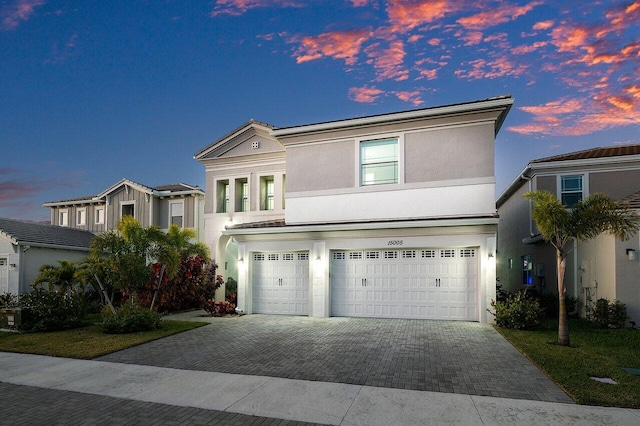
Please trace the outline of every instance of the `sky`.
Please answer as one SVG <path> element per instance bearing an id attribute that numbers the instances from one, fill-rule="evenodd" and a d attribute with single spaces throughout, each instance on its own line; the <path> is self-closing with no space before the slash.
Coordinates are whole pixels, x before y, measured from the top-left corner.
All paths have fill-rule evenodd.
<path id="1" fill-rule="evenodd" d="M 0 0 L 0 217 L 49 221 L 49 212 L 41 203 L 98 194 L 125 177 L 151 187 L 180 182 L 204 187 L 204 167 L 192 158 L 196 152 L 251 119 L 284 127 L 467 102 L 510 94 L 516 101 L 496 140 L 496 198 L 531 160 L 593 147 L 640 143 L 640 0 L 615 1 L 547 0 L 518 1 L 466 0 L 215 0 L 111 0 L 107 1 Z"/>

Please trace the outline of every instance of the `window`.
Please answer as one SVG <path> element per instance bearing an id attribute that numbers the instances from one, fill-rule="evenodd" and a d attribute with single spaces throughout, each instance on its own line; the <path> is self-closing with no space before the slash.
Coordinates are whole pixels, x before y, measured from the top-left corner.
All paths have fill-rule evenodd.
<path id="1" fill-rule="evenodd" d="M 244 178 L 242 179 L 236 179 L 236 202 L 235 211 L 244 212 L 249 212 L 249 188 L 248 179 Z"/>
<path id="2" fill-rule="evenodd" d="M 76 225 L 78 226 L 82 226 L 86 225 L 86 208 L 80 208 L 76 210 Z"/>
<path id="3" fill-rule="evenodd" d="M 105 216 L 105 208 L 103 207 L 99 207 L 95 209 L 95 224 L 104 224 Z"/>
<path id="4" fill-rule="evenodd" d="M 229 199 L 230 195 L 229 180 L 222 180 L 217 182 L 217 213 L 225 213 L 229 212 Z"/>
<path id="5" fill-rule="evenodd" d="M 398 182 L 398 139 L 389 139 L 360 142 L 360 182 L 361 186 L 396 183 Z"/>
<path id="6" fill-rule="evenodd" d="M 274 210 L 275 206 L 275 184 L 273 176 L 266 176 L 261 178 L 261 210 Z"/>
<path id="7" fill-rule="evenodd" d="M 526 255 L 522 257 L 522 285 L 533 285 L 532 266 L 531 255 Z"/>
<path id="8" fill-rule="evenodd" d="M 568 207 L 572 207 L 574 205 L 583 198 L 583 183 L 581 175 L 573 175 L 569 176 L 561 176 L 561 200 L 562 204 Z"/>
<path id="9" fill-rule="evenodd" d="M 169 206 L 170 208 L 170 222 L 169 220 L 170 225 L 175 225 L 181 228 L 183 227 L 184 208 L 184 204 L 181 200 L 180 202 L 171 202 Z"/>
<path id="10" fill-rule="evenodd" d="M 135 205 L 132 203 L 128 204 L 122 204 L 121 207 L 121 217 L 130 216 L 135 217 Z"/>
<path id="11" fill-rule="evenodd" d="M 59 211 L 58 221 L 58 225 L 61 226 L 69 226 L 68 215 L 68 210 L 66 209 Z"/>

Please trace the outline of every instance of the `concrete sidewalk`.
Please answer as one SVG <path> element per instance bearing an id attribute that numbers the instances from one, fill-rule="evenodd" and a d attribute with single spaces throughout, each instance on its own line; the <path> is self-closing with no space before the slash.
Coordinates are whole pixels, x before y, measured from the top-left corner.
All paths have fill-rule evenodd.
<path id="1" fill-rule="evenodd" d="M 583 406 L 568 404 L 420 391 L 266 377 L 195 371 L 97 361 L 89 361 L 0 352 L 0 382 L 18 385 L 164 404 L 170 406 L 189 407 L 268 418 L 337 425 L 414 425 L 418 424 L 501 425 L 640 425 L 640 410 Z M 55 405 L 56 401 L 45 401 L 40 403 Z"/>

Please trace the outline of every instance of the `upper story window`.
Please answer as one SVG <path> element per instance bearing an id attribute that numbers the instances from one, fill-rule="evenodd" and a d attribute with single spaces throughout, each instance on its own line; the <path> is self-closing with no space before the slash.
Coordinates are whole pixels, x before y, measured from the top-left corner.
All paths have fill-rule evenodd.
<path id="1" fill-rule="evenodd" d="M 364 141 L 360 143 L 360 182 L 361 186 L 381 184 L 389 184 L 398 182 L 398 139 L 395 138 L 370 141 Z"/>
<path id="2" fill-rule="evenodd" d="M 568 175 L 566 176 L 561 176 L 561 187 L 560 189 L 561 197 L 560 197 L 562 204 L 568 207 L 572 207 L 574 205 L 579 201 L 583 199 L 583 175 Z"/>
<path id="3" fill-rule="evenodd" d="M 261 210 L 275 210 L 275 182 L 273 176 L 265 176 L 261 178 Z"/>
<path id="4" fill-rule="evenodd" d="M 183 227 L 184 219 L 184 204 L 181 200 L 180 202 L 171 202 L 169 206 L 170 214 L 170 225 L 175 225 L 181 228 Z"/>
<path id="5" fill-rule="evenodd" d="M 247 178 L 242 178 L 240 179 L 236 179 L 236 206 L 235 211 L 244 212 L 249 212 L 249 186 Z"/>
<path id="6" fill-rule="evenodd" d="M 76 210 L 76 225 L 78 226 L 82 226 L 86 225 L 86 208 L 80 208 Z"/>
<path id="7" fill-rule="evenodd" d="M 65 210 L 60 210 L 58 214 L 58 225 L 61 226 L 69 226 L 68 209 L 63 209 Z"/>
<path id="8" fill-rule="evenodd" d="M 135 204 L 133 203 L 129 203 L 127 204 L 122 204 L 121 207 L 121 218 L 126 216 L 130 216 L 135 217 Z"/>
<path id="9" fill-rule="evenodd" d="M 225 213 L 229 212 L 229 199 L 230 195 L 229 180 L 221 180 L 217 182 L 217 192 L 216 190 L 217 198 L 217 207 L 216 211 L 219 213 Z"/>
<path id="10" fill-rule="evenodd" d="M 105 208 L 103 207 L 99 207 L 95 209 L 95 224 L 104 224 L 105 216 Z"/>

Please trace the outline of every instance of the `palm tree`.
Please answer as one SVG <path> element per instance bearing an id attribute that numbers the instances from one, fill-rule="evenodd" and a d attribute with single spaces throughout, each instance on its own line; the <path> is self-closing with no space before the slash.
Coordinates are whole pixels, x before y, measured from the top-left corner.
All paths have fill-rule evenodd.
<path id="1" fill-rule="evenodd" d="M 532 216 L 544 240 L 550 243 L 556 249 L 557 275 L 557 283 L 559 302 L 559 314 L 558 345 L 569 346 L 570 342 L 565 299 L 566 288 L 564 284 L 567 256 L 573 249 L 566 249 L 567 244 L 572 240 L 585 241 L 592 239 L 605 232 L 624 240 L 628 239 L 640 229 L 640 216 L 626 203 L 614 200 L 606 194 L 596 193 L 592 194 L 578 202 L 569 209 L 564 206 L 553 193 L 546 191 L 525 192 L 524 197 L 533 202 Z"/>
<path id="2" fill-rule="evenodd" d="M 32 282 L 32 286 L 37 286 L 47 282 L 49 291 L 58 291 L 62 293 L 66 293 L 76 285 L 81 283 L 78 272 L 78 268 L 73 262 L 66 260 L 59 260 L 57 265 L 46 264 L 41 266 L 38 274 Z"/>

